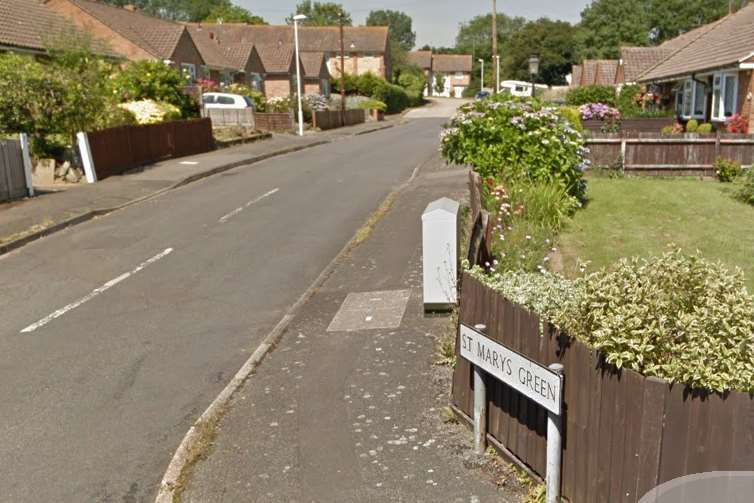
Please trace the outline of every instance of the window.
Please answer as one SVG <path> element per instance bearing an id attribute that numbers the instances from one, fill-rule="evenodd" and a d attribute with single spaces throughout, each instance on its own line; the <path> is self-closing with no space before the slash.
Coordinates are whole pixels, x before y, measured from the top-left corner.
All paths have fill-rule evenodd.
<path id="1" fill-rule="evenodd" d="M 713 84 L 713 95 L 712 120 L 723 121 L 735 114 L 737 109 L 738 91 L 738 77 L 736 73 L 719 73 L 714 75 Z"/>
<path id="2" fill-rule="evenodd" d="M 196 65 L 189 63 L 181 63 L 181 70 L 183 74 L 189 77 L 191 82 L 195 82 L 197 77 L 196 70 Z"/>
<path id="3" fill-rule="evenodd" d="M 688 119 L 694 118 L 701 119 L 705 119 L 706 103 L 706 87 L 703 83 L 690 79 L 684 80 L 676 93 L 676 112 L 682 117 Z"/>
<path id="4" fill-rule="evenodd" d="M 228 96 L 224 96 L 220 95 L 221 96 L 217 96 L 217 103 L 223 105 L 234 105 L 235 101 L 232 97 Z"/>
<path id="5" fill-rule="evenodd" d="M 206 104 L 211 104 L 215 103 L 216 97 L 215 95 L 204 95 L 203 98 L 203 103 Z"/>
<path id="6" fill-rule="evenodd" d="M 455 77 L 459 79 L 464 77 L 465 76 L 463 72 L 456 72 Z"/>

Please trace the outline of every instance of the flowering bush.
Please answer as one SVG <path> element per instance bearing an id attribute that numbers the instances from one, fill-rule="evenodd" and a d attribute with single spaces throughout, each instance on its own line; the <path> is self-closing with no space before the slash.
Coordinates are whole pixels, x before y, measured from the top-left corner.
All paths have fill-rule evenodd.
<path id="1" fill-rule="evenodd" d="M 726 120 L 725 125 L 726 131 L 730 133 L 748 134 L 748 120 L 737 113 Z"/>
<path id="2" fill-rule="evenodd" d="M 176 106 L 166 103 L 162 103 L 151 100 L 142 100 L 140 101 L 134 101 L 121 104 L 119 106 L 133 115 L 137 123 L 141 125 L 152 124 L 156 124 L 167 121 L 174 120 L 181 118 L 181 111 Z"/>
<path id="3" fill-rule="evenodd" d="M 213 92 L 219 90 L 219 86 L 218 82 L 213 80 L 207 79 L 200 79 L 202 78 L 196 80 L 196 85 L 200 87 L 203 92 Z"/>
<path id="4" fill-rule="evenodd" d="M 742 173 L 742 168 L 740 164 L 734 161 L 720 158 L 716 160 L 714 167 L 719 181 L 725 183 L 731 182 Z"/>
<path id="5" fill-rule="evenodd" d="M 324 111 L 328 110 L 329 102 L 328 98 L 326 96 L 319 94 L 308 94 L 303 96 L 303 100 L 306 106 L 312 111 Z"/>
<path id="6" fill-rule="evenodd" d="M 647 376 L 654 376 L 685 384 L 693 388 L 722 392 L 732 389 L 754 393 L 754 298 L 747 292 L 741 271 L 732 273 L 719 263 L 707 261 L 698 254 L 688 255 L 675 251 L 647 259 L 624 259 L 611 269 L 604 269 L 572 281 L 553 274 L 505 272 L 488 275 L 480 268 L 471 269 L 472 276 L 516 302 L 538 313 L 570 335 L 601 351 L 607 362 L 619 368 L 628 367 Z"/>
<path id="7" fill-rule="evenodd" d="M 582 135 L 555 109 L 546 107 L 533 100 L 518 100 L 503 97 L 479 101 L 462 106 L 441 133 L 441 150 L 445 159 L 454 163 L 471 165 L 484 178 L 491 177 L 504 180 L 520 180 L 534 182 L 556 182 L 562 185 L 569 195 L 584 199 L 586 186 L 581 173 L 588 163 Z"/>
<path id="8" fill-rule="evenodd" d="M 579 108 L 582 120 L 618 121 L 621 117 L 620 111 L 603 103 L 591 103 L 582 105 Z"/>
<path id="9" fill-rule="evenodd" d="M 259 112 L 265 112 L 266 99 L 263 93 L 252 88 L 247 85 L 239 83 L 235 83 L 228 85 L 224 90 L 229 93 L 245 96 L 252 100 L 255 106 L 255 110 Z"/>
<path id="10" fill-rule="evenodd" d="M 289 112 L 294 109 L 292 97 L 274 97 L 267 100 L 265 110 L 268 112 L 278 113 L 285 112 Z"/>

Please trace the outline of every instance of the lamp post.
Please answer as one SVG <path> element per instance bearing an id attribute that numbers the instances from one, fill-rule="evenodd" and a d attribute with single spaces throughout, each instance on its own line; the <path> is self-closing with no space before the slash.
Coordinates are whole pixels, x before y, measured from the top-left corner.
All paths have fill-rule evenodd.
<path id="1" fill-rule="evenodd" d="M 531 96 L 534 98 L 536 89 L 535 86 L 535 80 L 536 76 L 539 72 L 540 61 L 539 56 L 533 55 L 528 59 L 529 71 L 531 76 L 532 90 Z"/>
<path id="2" fill-rule="evenodd" d="M 480 92 L 484 91 L 484 59 L 480 58 L 478 60 L 481 64 L 481 79 Z"/>
<path id="3" fill-rule="evenodd" d="M 304 15 L 300 14 L 293 17 L 294 25 L 295 56 L 296 60 L 296 73 L 297 77 L 296 81 L 297 89 L 298 113 L 298 132 L 299 136 L 303 136 L 303 117 L 301 81 L 301 74 L 299 50 L 298 22 L 308 18 Z"/>
<path id="4" fill-rule="evenodd" d="M 341 125 L 345 125 L 346 102 L 345 91 L 345 61 L 344 38 L 344 14 L 342 10 L 339 14 L 339 25 L 340 47 L 340 76 L 339 81 L 341 101 L 340 104 L 340 119 Z"/>
<path id="5" fill-rule="evenodd" d="M 496 67 L 496 79 L 495 85 L 496 83 L 495 94 L 496 94 L 500 92 L 500 56 L 495 54 L 494 59 L 495 57 Z"/>

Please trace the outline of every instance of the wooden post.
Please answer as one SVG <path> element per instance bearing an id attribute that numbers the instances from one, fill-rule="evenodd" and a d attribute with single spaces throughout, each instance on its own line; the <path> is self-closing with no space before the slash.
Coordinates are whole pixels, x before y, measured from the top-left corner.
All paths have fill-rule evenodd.
<path id="1" fill-rule="evenodd" d="M 341 96 L 340 117 L 341 126 L 345 125 L 346 98 L 345 91 L 345 65 L 344 60 L 345 56 L 344 31 L 344 27 L 343 12 L 341 11 L 339 15 L 340 50 L 340 92 Z"/>
<path id="2" fill-rule="evenodd" d="M 492 0 L 492 43 L 493 63 L 497 58 L 498 54 L 497 35 L 497 17 L 496 0 Z M 493 94 L 497 94 L 499 91 L 498 85 L 499 81 L 499 63 L 498 63 L 495 70 L 496 74 L 495 79 L 496 84 L 496 88 Z"/>

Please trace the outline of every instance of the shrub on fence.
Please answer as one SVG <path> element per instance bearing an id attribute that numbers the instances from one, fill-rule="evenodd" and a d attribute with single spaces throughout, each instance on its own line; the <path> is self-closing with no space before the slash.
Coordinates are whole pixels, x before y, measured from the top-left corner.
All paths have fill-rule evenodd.
<path id="1" fill-rule="evenodd" d="M 136 124 L 142 125 L 157 124 L 181 118 L 181 111 L 175 106 L 168 103 L 162 103 L 151 100 L 142 100 L 138 101 L 134 101 L 121 104 L 119 107 L 133 116 Z"/>
<path id="2" fill-rule="evenodd" d="M 716 175 L 719 181 L 725 183 L 731 182 L 742 173 L 742 168 L 740 164 L 731 160 L 721 158 L 716 160 L 714 167 Z"/>
<path id="3" fill-rule="evenodd" d="M 555 109 L 544 107 L 535 100 L 518 100 L 499 97 L 463 105 L 441 133 L 441 148 L 444 158 L 451 162 L 471 165 L 484 178 L 492 177 L 503 180 L 527 180 L 533 182 L 559 182 L 571 196 L 581 199 L 585 198 L 586 185 L 581 173 L 588 163 L 582 135 Z"/>
<path id="4" fill-rule="evenodd" d="M 754 392 L 754 298 L 747 292 L 741 271 L 730 272 L 722 264 L 705 260 L 699 254 L 688 255 L 675 251 L 647 259 L 624 259 L 611 269 L 604 269 L 571 281 L 554 274 L 496 273 L 488 276 L 481 268 L 472 269 L 471 274 L 488 286 L 539 314 L 568 333 L 602 352 L 606 362 L 619 368 L 628 367 L 647 376 L 654 376 L 685 384 L 693 388 L 722 392 L 729 390 Z"/>
<path id="5" fill-rule="evenodd" d="M 698 121 L 694 119 L 690 119 L 686 124 L 686 132 L 691 133 L 696 133 L 698 129 L 699 125 Z"/>
<path id="6" fill-rule="evenodd" d="M 113 82 L 114 90 L 122 102 L 149 100 L 170 104 L 178 108 L 184 118 L 194 117 L 198 115 L 199 107 L 198 103 L 184 92 L 187 81 L 185 76 L 173 67 L 167 65 L 160 61 L 142 60 L 129 63 L 125 68 L 115 75 Z"/>
<path id="7" fill-rule="evenodd" d="M 743 182 L 739 189 L 735 192 L 735 198 L 747 204 L 754 205 L 754 169 L 750 168 L 743 177 Z"/>
<path id="8" fill-rule="evenodd" d="M 225 88 L 226 91 L 230 93 L 237 94 L 250 98 L 253 102 L 255 106 L 255 110 L 259 112 L 265 112 L 266 99 L 263 93 L 243 84 L 237 83 L 233 83 Z"/>

